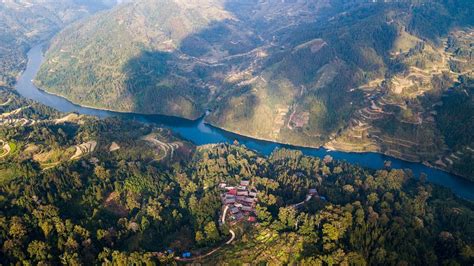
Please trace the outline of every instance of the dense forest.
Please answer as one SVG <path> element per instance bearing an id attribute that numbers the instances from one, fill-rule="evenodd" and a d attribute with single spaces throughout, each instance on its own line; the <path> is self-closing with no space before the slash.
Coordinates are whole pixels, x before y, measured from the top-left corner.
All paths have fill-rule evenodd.
<path id="1" fill-rule="evenodd" d="M 4 124 L 0 129 L 0 139 L 10 147 L 9 152 L 0 158 L 0 259 L 3 264 L 122 264 L 174 264 L 184 251 L 192 254 L 191 259 L 220 246 L 217 252 L 197 260 L 206 264 L 231 263 L 305 264 L 309 265 L 334 264 L 384 264 L 471 265 L 474 261 L 474 207 L 472 203 L 458 198 L 447 189 L 427 183 L 424 176 L 415 176 L 408 170 L 388 169 L 374 170 L 366 169 L 327 157 L 321 158 L 303 156 L 301 152 L 283 149 L 264 157 L 238 144 L 217 144 L 196 147 L 155 126 L 112 118 L 101 120 L 85 116 L 60 114 L 46 107 L 35 106 L 10 91 L 1 89 L 2 117 L 23 106 L 30 106 L 13 114 L 16 118 L 35 119 L 36 123 Z M 249 180 L 258 193 L 257 223 L 219 224 L 222 210 L 219 185 L 222 181 L 235 186 L 242 180 Z M 317 189 L 318 196 L 295 208 L 296 203 L 303 202 L 311 188 Z M 230 230 L 237 231 L 236 240 L 225 246 Z M 176 144 L 177 149 L 170 155 L 163 143 Z M 160 145 L 155 145 L 143 136 L 154 136 Z M 97 143 L 83 150 L 81 144 Z M 71 148 L 82 151 L 78 157 Z"/>

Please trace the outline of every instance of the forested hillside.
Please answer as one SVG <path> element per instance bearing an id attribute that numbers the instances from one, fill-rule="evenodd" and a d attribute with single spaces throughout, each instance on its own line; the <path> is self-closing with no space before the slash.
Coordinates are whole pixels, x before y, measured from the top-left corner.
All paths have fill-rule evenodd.
<path id="1" fill-rule="evenodd" d="M 183 260 L 182 254 L 191 254 L 187 260 L 208 264 L 231 264 L 252 263 L 317 265 L 326 264 L 451 264 L 471 265 L 474 261 L 473 204 L 457 198 L 448 190 L 425 182 L 424 176 L 415 177 L 408 171 L 394 169 L 368 170 L 340 161 L 303 156 L 300 151 L 276 150 L 267 158 L 239 145 L 218 144 L 196 147 L 176 137 L 167 130 L 150 125 L 115 119 L 100 120 L 91 117 L 60 113 L 31 101 L 24 100 L 8 89 L 0 88 L 0 141 L 3 146 L 0 155 L 0 256 L 2 263 L 90 265 L 99 263 L 127 265 L 138 264 L 173 264 Z M 257 193 L 256 224 L 243 221 L 222 225 L 221 183 L 238 184 L 247 179 Z M 217 251 L 200 259 L 199 254 L 205 254 L 219 247 Z M 235 236 L 228 245 L 231 229 Z M 308 193 L 311 189 L 315 191 L 308 200 Z"/>
<path id="2" fill-rule="evenodd" d="M 231 18 L 231 14 L 224 10 L 219 0 L 201 0 L 196 2 L 163 0 L 145 0 L 130 2 L 117 7 L 107 14 L 100 14 L 83 23 L 67 28 L 54 39 L 47 54 L 47 61 L 40 71 L 38 78 L 38 86 L 53 92 L 69 96 L 72 101 L 92 106 L 116 110 L 149 113 L 163 113 L 197 119 L 204 111 L 203 104 L 208 100 L 209 88 L 198 86 L 198 77 L 190 71 L 167 62 L 187 59 L 172 53 L 190 33 L 201 31 L 211 24 Z"/>
<path id="3" fill-rule="evenodd" d="M 472 158 L 473 145 L 468 141 L 453 147 L 447 143 L 441 131 L 447 128 L 437 116 L 436 106 L 446 98 L 441 96 L 451 88 L 460 88 L 473 77 L 474 62 L 472 51 L 474 22 L 470 10 L 474 10 L 473 1 L 351 1 L 335 0 L 305 1 L 201 0 L 193 3 L 179 0 L 142 0 L 129 3 L 65 29 L 52 41 L 37 80 L 41 88 L 65 96 L 79 104 L 122 111 L 165 114 L 195 119 L 210 109 L 209 123 L 227 130 L 258 138 L 306 146 L 324 145 L 328 148 L 355 152 L 376 151 L 407 160 L 428 163 L 470 178 L 471 172 L 450 157 L 455 156 L 462 162 Z"/>
<path id="4" fill-rule="evenodd" d="M 30 49 L 32 45 L 50 39 L 52 35 L 68 24 L 79 19 L 87 16 L 97 11 L 115 4 L 115 1 L 109 0 L 94 1 L 88 0 L 70 0 L 48 1 L 5 0 L 0 3 L 0 85 L 13 85 L 19 72 L 26 66 L 26 52 Z"/>

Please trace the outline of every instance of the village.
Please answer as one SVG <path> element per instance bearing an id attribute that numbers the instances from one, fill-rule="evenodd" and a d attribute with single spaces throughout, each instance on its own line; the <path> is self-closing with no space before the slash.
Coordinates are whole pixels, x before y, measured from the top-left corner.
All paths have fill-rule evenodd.
<path id="1" fill-rule="evenodd" d="M 238 186 L 229 186 L 225 183 L 221 183 L 218 187 L 222 190 L 221 198 L 223 205 L 223 211 L 221 220 L 219 221 L 220 225 L 225 225 L 227 220 L 231 226 L 241 222 L 257 223 L 256 214 L 256 210 L 255 208 L 258 201 L 257 196 L 258 192 L 251 184 L 249 180 L 242 180 Z M 297 209 L 314 198 L 326 201 L 325 197 L 319 195 L 316 188 L 310 188 L 305 198 L 302 202 L 292 205 L 291 206 Z"/>
<path id="2" fill-rule="evenodd" d="M 238 186 L 232 186 L 225 183 L 220 183 L 219 188 L 221 191 L 221 198 L 223 206 L 222 214 L 218 224 L 221 226 L 228 224 L 232 226 L 240 223 L 244 223 L 257 225 L 256 210 L 256 205 L 258 201 L 257 197 L 258 193 L 257 189 L 253 186 L 249 180 L 241 180 Z M 231 235 L 230 239 L 225 242 L 221 245 L 204 254 L 193 257 L 192 253 L 188 251 L 183 252 L 181 257 L 176 257 L 176 261 L 189 262 L 207 257 L 215 253 L 225 245 L 231 244 L 236 239 L 236 234 L 233 229 L 228 229 Z M 300 202 L 289 206 L 297 210 L 312 199 L 326 200 L 325 196 L 320 196 L 316 188 L 310 188 L 304 199 Z"/>
<path id="3" fill-rule="evenodd" d="M 225 224 L 227 218 L 230 224 L 232 225 L 242 221 L 246 221 L 252 223 L 256 223 L 256 218 L 255 216 L 256 212 L 255 208 L 257 201 L 257 195 L 258 191 L 252 187 L 249 180 L 242 180 L 238 186 L 229 186 L 225 183 L 221 183 L 219 187 L 222 191 L 221 197 L 223 204 L 224 208 L 222 218 L 220 222 L 221 224 Z"/>

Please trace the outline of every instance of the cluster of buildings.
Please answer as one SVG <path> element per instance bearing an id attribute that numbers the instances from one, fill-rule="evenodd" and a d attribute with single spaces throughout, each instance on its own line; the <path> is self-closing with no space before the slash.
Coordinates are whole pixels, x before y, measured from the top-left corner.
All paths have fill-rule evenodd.
<path id="1" fill-rule="evenodd" d="M 245 220 L 252 223 L 256 222 L 255 214 L 256 214 L 255 208 L 257 200 L 257 191 L 250 187 L 250 181 L 246 180 L 242 180 L 238 186 L 229 186 L 223 182 L 219 186 L 222 190 L 221 198 L 225 209 L 227 209 L 231 223 L 236 223 Z"/>

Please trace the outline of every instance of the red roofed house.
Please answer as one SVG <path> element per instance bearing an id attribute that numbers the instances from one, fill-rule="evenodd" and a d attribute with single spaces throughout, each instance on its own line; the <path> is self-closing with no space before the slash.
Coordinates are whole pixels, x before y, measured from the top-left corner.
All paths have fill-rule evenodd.
<path id="1" fill-rule="evenodd" d="M 237 190 L 236 189 L 232 189 L 228 191 L 228 194 L 233 195 L 237 195 Z"/>
<path id="2" fill-rule="evenodd" d="M 237 195 L 242 196 L 248 196 L 248 191 L 239 191 L 238 190 Z"/>
<path id="3" fill-rule="evenodd" d="M 225 199 L 224 204 L 227 205 L 234 204 L 235 203 L 235 199 Z"/>
<path id="4" fill-rule="evenodd" d="M 251 181 L 246 180 L 242 180 L 240 183 L 241 186 L 249 186 L 250 182 Z"/>
<path id="5" fill-rule="evenodd" d="M 252 216 L 249 216 L 248 218 L 248 222 L 255 223 L 256 222 L 256 218 Z"/>

